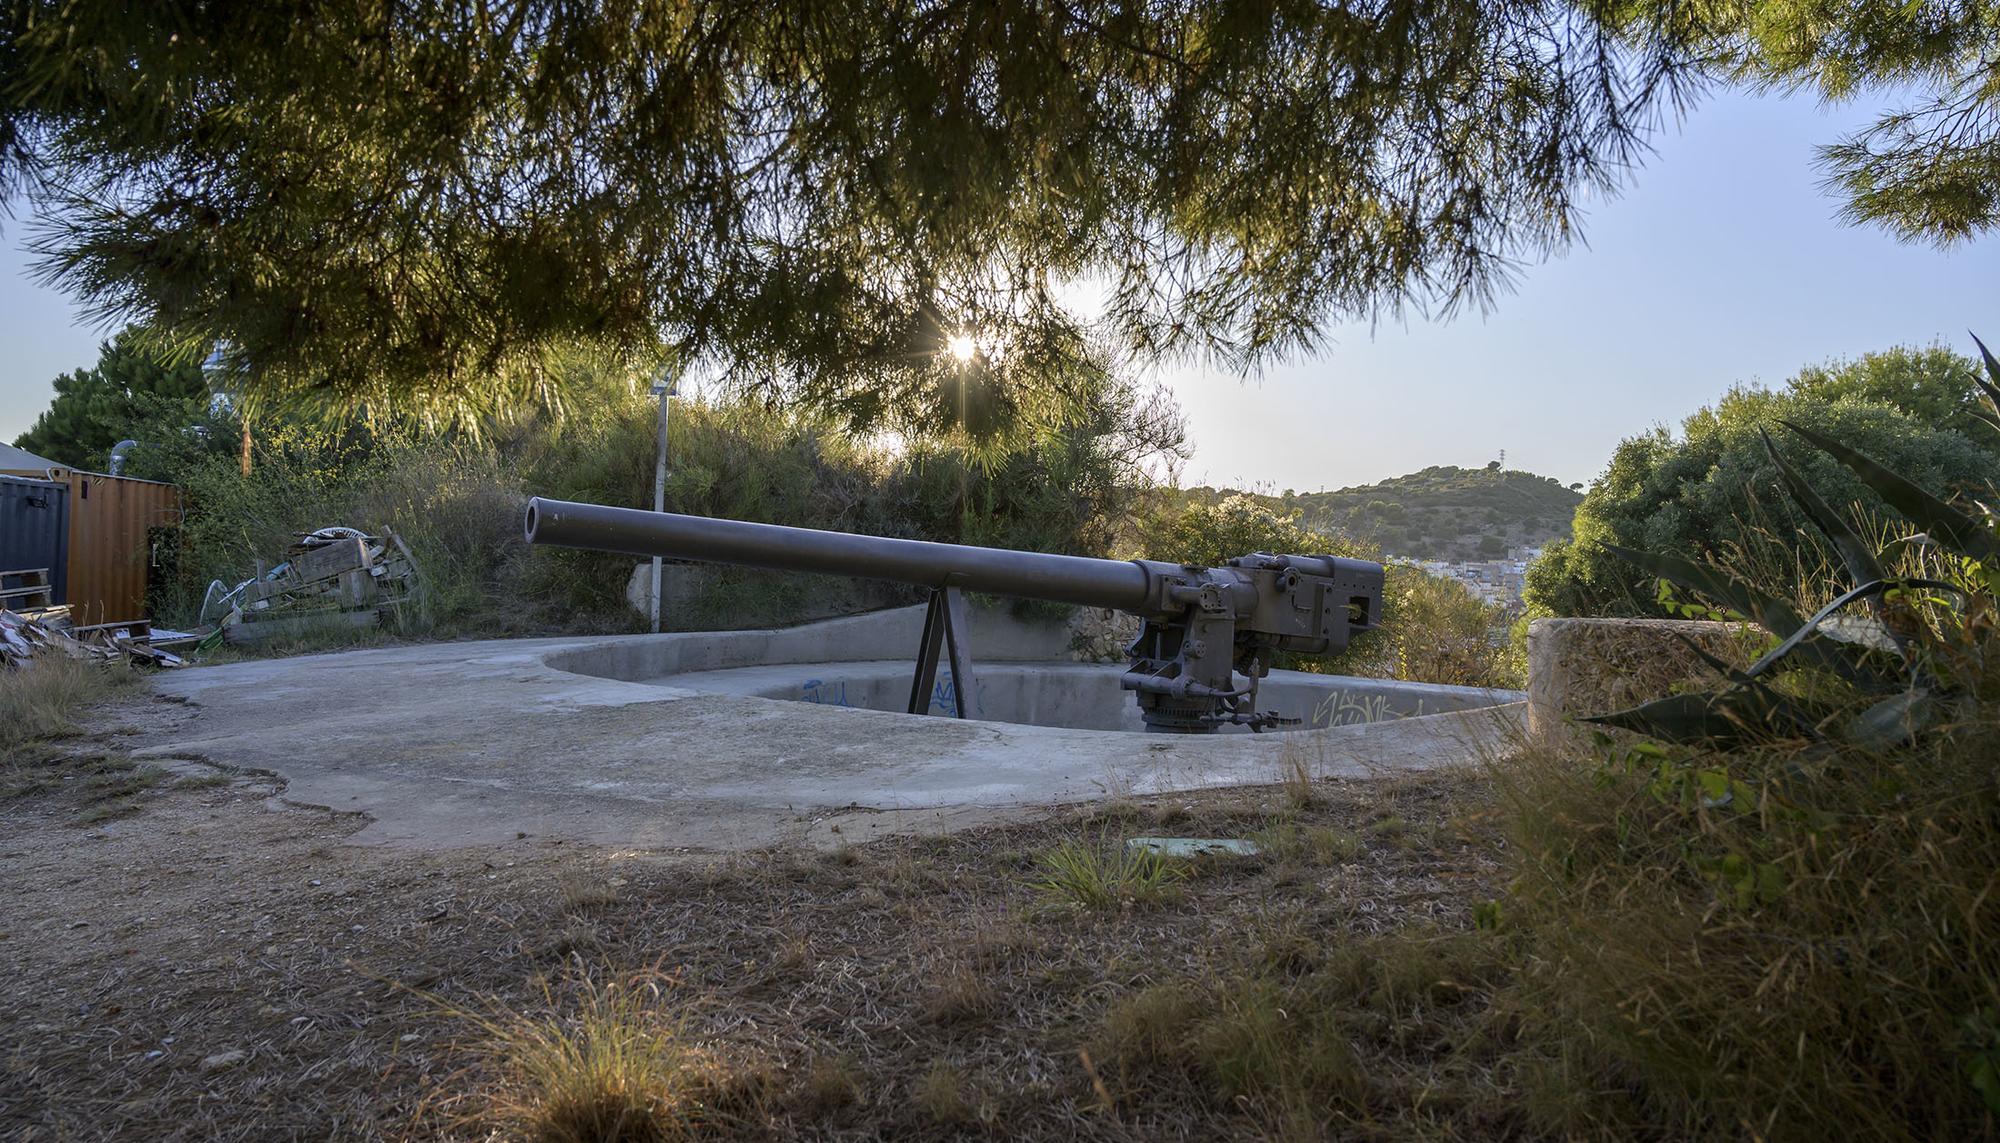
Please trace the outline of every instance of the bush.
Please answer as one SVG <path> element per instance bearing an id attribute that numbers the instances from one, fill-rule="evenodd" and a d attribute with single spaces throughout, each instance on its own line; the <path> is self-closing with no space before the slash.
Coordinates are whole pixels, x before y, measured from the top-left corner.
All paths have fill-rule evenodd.
<path id="1" fill-rule="evenodd" d="M 1822 488 L 1768 440 L 1761 442 L 1793 505 L 1840 557 L 1848 582 L 1812 586 L 1793 599 L 1771 598 L 1734 570 L 1636 550 L 1610 552 L 1723 610 L 1757 619 L 1772 635 L 1772 649 L 1714 693 L 1676 695 L 1592 720 L 1652 737 L 1602 745 L 1601 765 L 1582 771 L 1569 760 L 1532 758 L 1501 775 L 1511 806 L 1514 872 L 1506 915 L 1521 927 L 1513 1010 L 1575 1090 L 1634 1092 L 1633 1106 L 1586 1109 L 1589 1128 L 1610 1132 L 1637 1118 L 1680 1136 L 1740 1131 L 1778 1137 L 1968 1138 L 2000 1129 L 2000 913 L 2000 675 L 1995 674 L 2000 545 L 1991 510 L 1967 513 L 1844 441 L 1795 426 L 1792 431 L 1905 516 L 1904 537 L 1878 550 L 1825 502 Z M 1829 633 L 1842 602 L 1873 611 L 1839 639 Z M 2000 362 L 1988 357 L 1992 420 L 2000 423 Z"/>
<path id="2" fill-rule="evenodd" d="M 175 623 L 193 624 L 211 580 L 231 587 L 252 574 L 259 559 L 274 563 L 298 534 L 329 525 L 394 529 L 410 543 L 423 575 L 422 605 L 410 618 L 413 628 L 437 634 L 634 630 L 638 619 L 624 601 L 631 556 L 527 547 L 519 537 L 519 512 L 528 494 L 636 507 L 652 504 L 657 424 L 655 399 L 591 374 L 588 403 L 561 420 L 546 414 L 488 428 L 479 436 L 406 425 L 322 425 L 273 417 L 257 425 L 248 477 L 236 452 L 242 424 L 224 407 L 136 454 L 135 474 L 182 484 L 189 504 L 174 574 L 156 586 L 153 613 Z M 872 534 L 1102 556 L 1144 479 L 1143 460 L 1180 447 L 1178 414 L 1158 395 L 1099 374 L 1024 414 L 1024 429 L 1007 449 L 953 439 L 912 441 L 899 451 L 857 439 L 826 419 L 743 398 L 677 401 L 670 415 L 668 511 Z M 734 570 L 715 577 L 716 600 L 684 618 L 705 626 L 793 622 L 830 597 L 863 605 L 908 597 L 891 590 L 866 595 L 823 578 Z"/>
<path id="3" fill-rule="evenodd" d="M 1460 685 L 1512 687 L 1521 685 L 1521 669 L 1504 644 L 1505 614 L 1474 599 L 1459 583 L 1405 564 L 1387 566 L 1381 628 L 1358 635 L 1345 652 L 1329 656 L 1280 655 L 1279 668 Z M 1303 527 L 1296 516 L 1281 514 L 1253 496 L 1238 494 L 1213 504 L 1193 501 L 1156 510 L 1139 520 L 1136 540 L 1141 558 L 1215 565 L 1230 557 L 1258 552 L 1331 555 L 1380 560 L 1380 553 Z"/>
<path id="4" fill-rule="evenodd" d="M 1984 486 L 2000 475 L 2000 463 L 1975 434 L 1986 434 L 1969 413 L 1979 392 L 1973 362 L 1943 349 L 1900 349 L 1829 367 L 1805 369 L 1778 392 L 1740 388 L 1685 419 L 1678 437 L 1664 428 L 1621 442 L 1606 473 L 1591 488 L 1575 513 L 1572 539 L 1551 543 L 1529 570 L 1525 596 L 1530 609 L 1541 615 L 1666 615 L 1637 570 L 1604 552 L 1604 543 L 1664 554 L 1725 560 L 1740 575 L 1769 592 L 1792 593 L 1801 581 L 1812 582 L 1833 556 L 1796 508 L 1766 495 L 1778 476 L 1757 435 L 1785 418 L 1849 442 L 1921 483 L 1949 494 Z M 1825 456 L 1802 457 L 1806 478 L 1862 533 L 1876 530 L 1888 506 L 1852 474 Z"/>
<path id="5" fill-rule="evenodd" d="M 1549 1132 L 1623 1135 L 1636 1119 L 1669 1138 L 1749 1133 L 1772 1138 L 1970 1138 L 1991 1135 L 2000 1051 L 2000 904 L 1992 887 L 2000 861 L 2000 719 L 1983 717 L 1950 742 L 1893 757 L 1825 756 L 1777 745 L 1696 762 L 1683 753 L 1631 747 L 1590 768 L 1565 758 L 1528 758 L 1500 771 L 1510 824 L 1510 889 L 1505 910 L 1522 972 L 1502 1001 L 1521 1023 L 1525 1054 L 1542 1056 L 1564 1089 L 1601 1094 L 1570 1109 L 1584 1122 L 1546 1122 Z M 1700 791 L 1708 775 L 1723 775 L 1741 795 L 1719 805 Z"/>

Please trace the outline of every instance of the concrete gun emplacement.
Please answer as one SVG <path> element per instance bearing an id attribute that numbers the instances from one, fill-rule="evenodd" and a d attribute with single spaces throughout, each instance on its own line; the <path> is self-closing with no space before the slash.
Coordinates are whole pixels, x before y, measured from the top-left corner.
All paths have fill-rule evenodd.
<path id="1" fill-rule="evenodd" d="M 1136 694 L 1147 730 L 1199 734 L 1235 724 L 1258 730 L 1299 721 L 1255 711 L 1257 688 L 1278 653 L 1324 654 L 1344 649 L 1353 633 L 1379 624 L 1384 572 L 1378 563 L 1333 556 L 1246 554 L 1213 567 L 1142 560 L 1122 561 L 859 535 L 536 498 L 527 504 L 524 527 L 530 543 L 693 561 L 891 580 L 932 589 L 912 690 L 911 713 L 927 711 L 941 647 L 949 649 L 957 696 L 972 692 L 961 590 L 1122 610 L 1143 620 L 1121 685 Z M 966 699 L 959 697 L 957 714 L 967 716 Z"/>

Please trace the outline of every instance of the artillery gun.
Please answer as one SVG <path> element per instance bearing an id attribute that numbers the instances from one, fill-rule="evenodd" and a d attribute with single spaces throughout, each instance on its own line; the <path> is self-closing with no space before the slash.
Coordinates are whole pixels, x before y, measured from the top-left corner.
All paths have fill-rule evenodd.
<path id="1" fill-rule="evenodd" d="M 1234 724 L 1257 730 L 1299 722 L 1255 709 L 1257 689 L 1278 653 L 1324 654 L 1345 648 L 1352 633 L 1379 624 L 1383 573 L 1381 564 L 1334 556 L 1251 553 L 1214 567 L 1143 560 L 1121 561 L 888 538 L 535 498 L 526 507 L 524 530 L 529 543 L 771 569 L 886 579 L 932 589 L 912 687 L 911 714 L 928 711 L 941 648 L 950 655 L 958 715 L 966 718 L 973 677 L 961 591 L 972 591 L 1122 610 L 1143 620 L 1121 686 L 1136 693 L 1144 724 L 1153 732 L 1204 733 Z"/>

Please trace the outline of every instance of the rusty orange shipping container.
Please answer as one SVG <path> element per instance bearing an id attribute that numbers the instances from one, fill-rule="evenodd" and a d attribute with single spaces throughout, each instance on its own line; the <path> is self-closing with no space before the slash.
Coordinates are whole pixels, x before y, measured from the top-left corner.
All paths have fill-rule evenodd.
<path id="1" fill-rule="evenodd" d="M 182 492 L 176 485 L 72 470 L 65 475 L 70 485 L 69 560 L 67 592 L 73 622 L 82 625 L 144 618 L 154 528 L 179 526 L 182 519 Z"/>
<path id="2" fill-rule="evenodd" d="M 184 515 L 181 489 L 171 484 L 54 467 L 34 472 L 8 472 L 68 483 L 68 561 L 65 592 L 73 624 L 85 625 L 146 618 L 146 599 L 154 529 L 179 526 Z"/>

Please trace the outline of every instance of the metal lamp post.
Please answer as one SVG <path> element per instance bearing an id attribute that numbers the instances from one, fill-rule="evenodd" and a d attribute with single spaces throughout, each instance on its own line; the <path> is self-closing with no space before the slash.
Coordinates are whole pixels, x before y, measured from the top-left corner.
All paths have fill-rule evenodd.
<path id="1" fill-rule="evenodd" d="M 677 394 L 678 376 L 664 369 L 649 391 L 658 397 L 658 434 L 653 505 L 654 512 L 664 512 L 664 499 L 667 464 L 669 414 L 671 398 Z M 656 554 L 651 561 L 651 590 L 649 604 L 651 632 L 660 634 L 662 623 L 663 560 Z"/>

